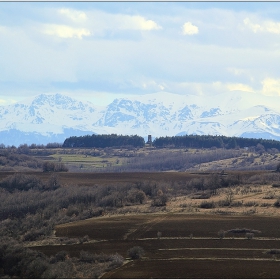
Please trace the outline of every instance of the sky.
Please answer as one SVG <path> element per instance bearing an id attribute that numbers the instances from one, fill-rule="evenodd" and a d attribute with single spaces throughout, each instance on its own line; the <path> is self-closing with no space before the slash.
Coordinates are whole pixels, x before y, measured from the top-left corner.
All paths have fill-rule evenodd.
<path id="1" fill-rule="evenodd" d="M 184 95 L 213 95 L 239 91 L 270 96 L 280 96 L 280 2 L 274 2 L 0 2 L 0 105 L 7 105 L 25 98 L 43 93 L 62 93 L 81 100 L 88 100 L 98 105 L 104 105 L 119 97 L 160 92 L 169 92 Z"/>

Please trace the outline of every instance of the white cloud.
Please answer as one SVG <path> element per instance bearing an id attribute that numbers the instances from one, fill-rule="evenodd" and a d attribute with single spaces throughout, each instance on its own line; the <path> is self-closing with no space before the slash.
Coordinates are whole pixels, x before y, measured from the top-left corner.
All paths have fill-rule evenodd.
<path id="1" fill-rule="evenodd" d="M 68 9 L 60 9 L 59 12 L 60 14 L 64 15 L 72 20 L 76 22 L 79 22 L 87 20 L 87 16 L 84 12 Z"/>
<path id="2" fill-rule="evenodd" d="M 227 86 L 228 90 L 233 91 L 239 91 L 250 92 L 254 92 L 254 90 L 249 86 L 244 84 L 238 83 L 236 84 L 227 84 Z"/>
<path id="3" fill-rule="evenodd" d="M 16 100 L 12 99 L 5 99 L 7 98 L 3 99 L 1 97 L 0 101 L 0 105 L 2 106 L 12 104 L 18 102 Z"/>
<path id="4" fill-rule="evenodd" d="M 190 22 L 186 22 L 183 26 L 182 29 L 183 35 L 193 35 L 198 33 L 199 32 L 198 27 L 194 25 Z"/>
<path id="5" fill-rule="evenodd" d="M 158 82 L 151 80 L 153 81 L 146 81 L 142 83 L 142 88 L 146 90 L 148 89 L 159 90 L 164 90 L 165 88 L 166 87 L 162 84 L 156 83 Z"/>
<path id="6" fill-rule="evenodd" d="M 280 58 L 279 46 L 280 42 L 276 34 L 278 26 L 277 21 L 273 22 L 263 21 L 265 15 L 268 19 L 268 13 L 255 13 L 251 10 L 239 12 L 228 9 L 188 9 L 188 3 L 180 4 L 172 10 L 173 3 L 164 4 L 159 11 L 156 7 L 147 10 L 145 6 L 132 8 L 134 4 L 123 7 L 106 5 L 102 8 L 85 3 L 75 5 L 64 3 L 59 5 L 48 3 L 44 9 L 36 5 L 28 14 L 29 5 L 24 13 L 18 8 L 18 19 L 12 14 L 5 21 L 3 15 L 0 24 L 0 38 L 1 52 L 0 65 L 3 65 L 0 74 L 0 81 L 23 82 L 25 88 L 38 87 L 56 87 L 54 81 L 61 82 L 61 88 L 65 87 L 63 83 L 77 81 L 77 87 L 84 88 L 83 81 L 91 83 L 96 90 L 119 92 L 149 92 L 161 90 L 182 93 L 189 92 L 193 94 L 212 94 L 232 90 L 259 91 L 263 90 L 266 95 L 277 91 L 277 86 L 267 80 L 260 84 L 266 77 L 278 77 L 278 62 Z M 196 41 L 191 40 L 186 44 L 183 35 L 196 37 Z M 254 32 L 267 36 L 261 40 Z M 130 80 L 137 80 L 137 84 L 129 83 Z M 91 40 L 77 40 L 88 38 L 92 35 Z M 65 88 L 72 87 L 68 83 Z M 164 27 L 164 32 L 158 31 Z"/>
<path id="7" fill-rule="evenodd" d="M 137 30 L 144 31 L 159 30 L 163 28 L 154 21 L 150 19 L 146 19 L 145 17 L 139 15 L 117 14 L 113 14 L 94 10 L 87 13 L 88 17 L 88 22 L 91 27 L 97 34 L 105 30 Z"/>
<path id="8" fill-rule="evenodd" d="M 245 18 L 243 21 L 245 25 L 255 33 L 260 32 L 266 32 L 276 34 L 280 34 L 280 22 L 266 21 L 261 22 L 260 24 L 256 23 L 252 23 L 250 19 L 249 18 Z"/>
<path id="9" fill-rule="evenodd" d="M 244 24 L 255 33 L 258 31 L 262 31 L 262 27 L 258 24 L 254 24 L 249 20 L 251 19 L 247 18 L 243 20 Z"/>
<path id="10" fill-rule="evenodd" d="M 64 25 L 48 24 L 50 25 L 45 25 L 45 27 L 43 31 L 45 34 L 57 36 L 61 38 L 75 38 L 82 39 L 83 36 L 90 36 L 91 34 L 91 33 L 88 29 L 82 28 L 75 28 L 68 26 Z"/>
<path id="11" fill-rule="evenodd" d="M 262 91 L 263 94 L 269 96 L 280 96 L 280 79 L 267 78 L 263 80 L 262 83 L 263 86 Z"/>
<path id="12" fill-rule="evenodd" d="M 230 67 L 226 69 L 231 73 L 232 73 L 237 76 L 243 75 L 248 73 L 247 72 L 247 71 L 243 69 Z"/>
<path id="13" fill-rule="evenodd" d="M 239 68 L 231 67 L 227 67 L 227 71 L 230 73 L 231 73 L 235 76 L 236 76 L 241 79 L 245 79 L 244 78 L 248 80 L 249 78 L 250 82 L 254 82 L 255 79 L 250 70 L 251 69 Z"/>
<path id="14" fill-rule="evenodd" d="M 140 30 L 148 30 L 146 31 L 153 30 L 158 30 L 162 28 L 162 27 L 155 22 L 151 20 L 146 20 L 144 17 L 140 16 L 119 15 L 118 16 L 117 14 L 116 18 L 118 22 L 117 28 L 121 29 Z"/>

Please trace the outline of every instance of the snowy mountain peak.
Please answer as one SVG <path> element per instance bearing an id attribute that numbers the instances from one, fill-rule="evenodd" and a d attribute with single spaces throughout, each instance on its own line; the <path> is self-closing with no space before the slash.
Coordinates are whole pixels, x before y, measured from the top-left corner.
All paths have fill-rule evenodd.
<path id="1" fill-rule="evenodd" d="M 163 92 L 149 94 L 124 98 L 118 98 L 105 107 L 97 107 L 89 102 L 83 102 L 61 94 L 41 94 L 12 105 L 0 107 L 0 142 L 9 145 L 18 145 L 24 143 L 36 143 L 63 142 L 66 137 L 77 135 L 108 133 L 125 134 L 129 135 L 136 134 L 146 137 L 150 133 L 153 137 L 189 134 L 202 134 L 234 136 L 254 135 L 256 137 L 264 137 L 274 139 L 280 139 L 280 109 L 276 107 L 280 102 L 280 97 L 266 97 L 249 93 L 244 94 L 237 92 L 231 92 L 223 95 L 209 96 L 180 95 Z"/>
<path id="2" fill-rule="evenodd" d="M 51 108 L 58 108 L 70 110 L 84 110 L 86 106 L 86 104 L 80 101 L 71 98 L 71 97 L 57 93 L 52 95 L 48 94 L 41 94 L 30 100 L 29 106 L 36 108 L 48 107 Z M 94 106 L 91 104 L 90 104 L 90 105 Z"/>

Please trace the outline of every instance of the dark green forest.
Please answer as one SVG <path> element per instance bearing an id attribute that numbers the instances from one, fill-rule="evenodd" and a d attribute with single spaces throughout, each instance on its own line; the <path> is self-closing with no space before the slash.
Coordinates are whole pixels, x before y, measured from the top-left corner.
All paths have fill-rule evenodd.
<path id="1" fill-rule="evenodd" d="M 145 144 L 144 138 L 136 135 L 130 136 L 126 136 L 114 134 L 106 135 L 98 135 L 92 134 L 94 135 L 87 135 L 78 137 L 76 136 L 70 137 L 65 140 L 63 144 L 63 147 L 92 147 L 96 148 L 117 147 L 129 146 L 136 147 L 143 147 Z"/>
<path id="2" fill-rule="evenodd" d="M 193 148 L 197 149 L 206 148 L 214 148 L 212 147 L 230 149 L 250 147 L 261 145 L 266 149 L 280 149 L 280 141 L 274 140 L 250 138 L 220 136 L 205 135 L 187 135 L 183 136 L 168 136 L 155 138 L 155 139 L 152 143 L 153 146 L 159 148 L 167 147 L 178 148 Z M 101 148 L 114 147 L 123 147 L 127 146 L 136 147 L 144 147 L 145 143 L 144 138 L 136 135 L 130 136 L 126 136 L 114 134 L 108 134 L 98 135 L 92 134 L 94 135 L 87 135 L 78 137 L 74 136 L 67 138 L 61 146 L 66 148 L 81 147 Z"/>
<path id="3" fill-rule="evenodd" d="M 197 148 L 195 149 L 204 148 L 213 148 L 211 147 L 231 149 L 249 147 L 261 145 L 266 149 L 271 149 L 273 148 L 280 149 L 280 141 L 273 140 L 259 139 L 253 138 L 231 137 L 222 136 L 200 135 L 186 135 L 184 136 L 160 137 L 155 139 L 153 142 L 153 146 L 158 148 L 165 147 L 173 147 L 178 148 L 182 147 L 189 148 Z"/>

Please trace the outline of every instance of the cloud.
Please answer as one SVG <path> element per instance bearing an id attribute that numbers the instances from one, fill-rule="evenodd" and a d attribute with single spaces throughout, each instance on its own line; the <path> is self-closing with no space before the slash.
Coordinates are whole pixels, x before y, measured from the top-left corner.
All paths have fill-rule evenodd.
<path id="1" fill-rule="evenodd" d="M 121 29 L 140 30 L 148 30 L 146 31 L 154 30 L 158 30 L 162 28 L 162 27 L 152 20 L 146 20 L 144 17 L 140 16 L 121 15 L 117 15 L 115 19 L 117 20 L 117 28 Z M 114 16 L 111 17 L 114 18 Z"/>
<path id="2" fill-rule="evenodd" d="M 155 91 L 159 90 L 163 90 L 165 89 L 165 85 L 163 83 L 159 83 L 153 80 L 149 80 L 151 81 L 146 81 L 142 83 L 142 88 L 145 90 L 150 90 L 148 89 L 157 90 Z"/>
<path id="3" fill-rule="evenodd" d="M 250 86 L 243 84 L 239 83 L 237 84 L 228 84 L 227 86 L 228 90 L 233 91 L 239 91 L 250 92 L 254 92 L 254 91 Z"/>
<path id="4" fill-rule="evenodd" d="M 85 36 L 89 36 L 92 34 L 91 33 L 88 29 L 82 28 L 75 28 L 68 26 L 64 25 L 48 24 L 50 25 L 45 25 L 43 32 L 44 33 L 48 35 L 53 35 L 62 38 L 75 38 L 82 39 L 84 35 Z"/>
<path id="5" fill-rule="evenodd" d="M 198 27 L 194 25 L 190 22 L 186 22 L 183 26 L 182 29 L 183 35 L 193 35 L 198 33 L 199 32 Z"/>
<path id="6" fill-rule="evenodd" d="M 7 98 L 3 99 L 1 97 L 0 102 L 0 106 L 12 104 L 18 102 L 16 100 L 12 99 L 5 99 Z"/>
<path id="7" fill-rule="evenodd" d="M 260 32 L 266 32 L 276 34 L 280 34 L 280 22 L 266 21 L 264 21 L 260 24 L 256 23 L 252 23 L 250 19 L 249 18 L 245 18 L 243 21 L 245 25 L 255 33 Z"/>
<path id="8" fill-rule="evenodd" d="M 249 82 L 254 82 L 255 80 L 254 76 L 252 74 L 250 69 L 240 68 L 231 67 L 227 67 L 227 71 L 237 77 L 238 80 L 242 79 L 244 82 L 244 79 L 251 81 Z"/>
<path id="9" fill-rule="evenodd" d="M 87 16 L 84 12 L 68 9 L 60 9 L 58 12 L 62 15 L 63 15 L 69 18 L 73 21 L 78 22 L 82 22 L 86 20 L 87 20 Z"/>
<path id="10" fill-rule="evenodd" d="M 262 91 L 263 94 L 269 96 L 280 96 L 280 79 L 267 78 L 263 80 L 262 83 L 263 86 Z"/>
<path id="11" fill-rule="evenodd" d="M 238 68 L 230 67 L 228 67 L 227 70 L 231 73 L 232 73 L 237 76 L 244 75 L 244 74 L 248 74 L 247 71 L 248 70 Z"/>

